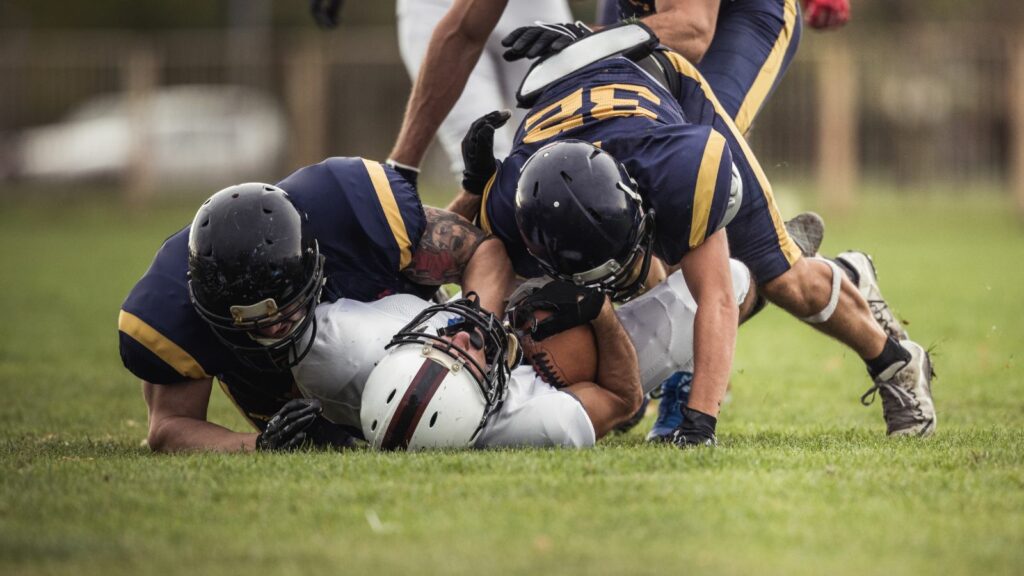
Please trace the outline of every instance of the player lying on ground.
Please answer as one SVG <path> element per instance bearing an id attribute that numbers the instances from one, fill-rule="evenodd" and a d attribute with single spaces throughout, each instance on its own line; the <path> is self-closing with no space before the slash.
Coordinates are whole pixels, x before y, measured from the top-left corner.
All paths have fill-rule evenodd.
<path id="1" fill-rule="evenodd" d="M 348 434 L 318 417 L 301 403 L 288 403 L 298 396 L 289 368 L 303 358 L 318 327 L 313 310 L 318 302 L 345 298 L 367 302 L 393 293 L 433 294 L 442 283 L 459 282 L 478 293 L 484 308 L 501 311 L 511 273 L 502 245 L 454 214 L 422 206 L 413 185 L 388 166 L 359 158 L 332 158 L 297 171 L 276 186 L 254 183 L 235 186 L 216 193 L 200 207 L 192 224 L 166 239 L 150 267 L 125 300 L 119 317 L 120 351 L 125 366 L 143 381 L 144 396 L 149 409 L 149 445 L 154 451 L 278 449 L 302 440 L 282 429 L 297 421 L 317 423 L 306 432 L 315 444 L 348 444 Z M 236 433 L 207 420 L 207 409 L 214 376 L 258 433 Z"/>
<path id="2" fill-rule="evenodd" d="M 519 321 L 529 339 L 539 340 L 552 325 L 564 328 L 590 322 L 595 340 L 579 342 L 578 355 L 601 359 L 589 370 L 561 360 L 566 372 L 586 375 L 561 383 L 548 370 L 529 364 L 518 367 L 506 363 L 507 348 L 492 344 L 509 338 L 493 319 L 477 320 L 488 328 L 476 337 L 458 324 L 453 335 L 449 323 L 452 316 L 472 316 L 456 308 L 441 306 L 428 309 L 429 303 L 410 295 L 395 295 L 369 304 L 343 299 L 317 307 L 319 331 L 308 355 L 292 371 L 304 394 L 322 401 L 325 417 L 348 428 L 360 428 L 373 446 L 387 448 L 470 445 L 481 446 L 587 446 L 635 413 L 643 393 L 654 390 L 667 376 L 689 365 L 693 358 L 692 337 L 696 304 L 678 272 L 662 284 L 615 310 L 593 291 L 562 282 L 531 281 L 514 294 L 511 305 L 520 318 L 533 318 L 535 310 L 559 310 L 535 324 Z M 442 438 L 428 426 L 434 412 L 431 396 L 416 390 L 445 393 L 438 402 L 470 405 L 480 411 L 471 428 L 445 427 L 459 430 L 459 434 Z M 733 303 L 742 318 L 748 316 L 755 302 L 748 271 L 738 262 L 730 263 L 735 288 Z M 459 348 L 452 353 L 435 345 L 438 328 Z M 483 370 L 452 370 L 453 364 L 474 357 Z M 499 402 L 503 384 L 508 394 Z M 479 436 L 472 436 L 481 421 Z M 384 349 L 395 338 L 389 353 Z M 403 417 L 409 420 L 396 429 Z"/>
<path id="3" fill-rule="evenodd" d="M 729 254 L 748 265 L 763 296 L 819 330 L 847 344 L 863 358 L 882 399 L 889 434 L 931 435 L 936 424 L 930 389 L 931 364 L 924 348 L 902 337 L 905 333 L 886 308 L 881 328 L 860 291 L 833 261 L 803 258 L 783 226 L 767 178 L 732 118 L 724 111 L 709 83 L 682 56 L 655 44 L 656 39 L 637 25 L 608 29 L 581 40 L 534 67 L 520 91 L 531 88 L 532 109 L 518 131 L 513 153 L 499 164 L 489 154 L 485 139 L 468 134 L 466 193 L 452 206 L 472 205 L 474 193 L 482 195 L 481 227 L 502 239 L 519 275 L 555 274 L 582 285 L 601 286 L 625 298 L 639 290 L 652 255 L 680 267 L 699 304 L 695 329 L 695 367 L 687 410 L 713 427 L 727 383 L 735 334 L 735 312 L 727 305 L 731 296 L 726 262 Z M 687 429 L 686 419 L 675 435 L 678 444 L 711 443 L 714 437 Z M 484 134 L 508 116 L 493 112 L 474 126 Z M 868 278 L 865 261 L 858 279 Z M 640 38 L 623 49 L 620 41 Z"/>

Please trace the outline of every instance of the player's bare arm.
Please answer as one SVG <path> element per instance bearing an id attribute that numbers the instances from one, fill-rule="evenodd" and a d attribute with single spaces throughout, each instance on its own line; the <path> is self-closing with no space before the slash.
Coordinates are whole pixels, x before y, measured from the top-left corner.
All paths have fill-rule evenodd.
<path id="1" fill-rule="evenodd" d="M 389 156 L 394 161 L 409 166 L 419 166 L 426 151 L 438 128 L 462 93 L 472 69 L 478 61 L 486 40 L 500 18 L 507 4 L 507 0 L 456 0 L 452 6 L 436 27 L 421 68 L 413 88 L 398 138 Z"/>
<path id="2" fill-rule="evenodd" d="M 656 4 L 657 12 L 642 19 L 643 23 L 652 29 L 663 44 L 680 53 L 690 61 L 696 63 L 700 61 L 710 45 L 715 31 L 719 8 L 721 0 L 658 0 Z"/>
<path id="3" fill-rule="evenodd" d="M 569 386 L 564 389 L 576 396 L 583 405 L 594 427 L 597 438 L 602 437 L 636 413 L 643 399 L 637 355 L 632 343 L 616 315 L 610 299 L 606 299 L 599 315 L 591 323 L 595 336 L 599 361 L 596 382 L 581 382 Z"/>
<path id="4" fill-rule="evenodd" d="M 207 411 L 212 385 L 212 378 L 187 381 L 173 385 L 158 385 L 143 381 L 143 391 L 149 414 L 149 429 L 147 439 L 150 449 L 156 452 L 170 452 L 204 450 L 226 452 L 249 451 L 255 449 L 257 433 L 237 433 L 207 421 Z"/>
<path id="5" fill-rule="evenodd" d="M 481 306 L 490 311 L 500 311 L 504 309 L 503 304 L 506 288 L 515 275 L 503 245 L 497 238 L 491 237 L 462 217 L 452 212 L 432 207 L 425 207 L 427 226 L 410 264 L 403 272 L 412 281 L 427 285 L 440 285 L 448 283 L 461 283 L 464 292 L 475 292 L 479 295 Z"/>
<path id="6" fill-rule="evenodd" d="M 448 211 L 453 212 L 471 221 L 476 219 L 481 209 L 482 197 L 462 190 L 446 207 Z"/>
<path id="7" fill-rule="evenodd" d="M 710 236 L 699 246 L 693 249 L 682 258 L 681 269 L 687 284 L 698 305 L 694 323 L 694 378 L 688 407 L 717 418 L 721 402 L 726 392 L 732 363 L 738 322 L 738 311 L 733 290 L 728 259 L 729 252 L 725 230 L 720 230 Z"/>

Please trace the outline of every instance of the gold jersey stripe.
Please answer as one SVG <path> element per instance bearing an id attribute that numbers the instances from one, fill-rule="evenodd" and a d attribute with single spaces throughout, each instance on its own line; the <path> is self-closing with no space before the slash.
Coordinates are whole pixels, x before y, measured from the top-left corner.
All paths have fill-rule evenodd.
<path id="1" fill-rule="evenodd" d="M 779 239 L 779 244 L 787 261 L 791 264 L 800 259 L 802 253 L 787 233 L 776 205 L 770 184 L 762 168 L 750 149 L 744 137 L 717 99 L 707 82 L 693 65 L 679 54 L 669 51 L 666 53 L 676 70 L 681 74 L 697 81 L 706 98 L 711 102 L 717 113 L 725 123 L 741 148 L 743 154 L 746 158 L 763 192 L 776 234 Z"/>
<path id="2" fill-rule="evenodd" d="M 774 45 L 737 113 L 735 122 L 740 131 L 745 134 L 750 128 L 756 115 L 765 101 L 781 70 L 785 54 L 791 43 L 795 28 L 797 13 L 796 0 L 784 0 L 784 25 Z"/>
<path id="3" fill-rule="evenodd" d="M 707 232 L 717 179 L 726 142 L 724 136 L 717 132 L 712 130 L 706 143 L 694 193 L 694 202 L 692 214 L 689 243 L 690 248 L 694 248 L 703 243 Z"/>
<path id="4" fill-rule="evenodd" d="M 486 184 L 482 194 L 479 213 L 479 218 L 480 228 L 487 234 L 493 234 L 493 233 L 487 212 L 487 202 L 492 188 L 496 180 L 497 172 L 496 170 Z"/>
<path id="5" fill-rule="evenodd" d="M 406 227 L 386 174 L 382 166 L 378 162 L 362 159 L 367 170 L 374 188 L 400 252 L 399 270 L 403 269 L 411 262 L 412 254 L 412 245 L 407 232 Z"/>
<path id="6" fill-rule="evenodd" d="M 184 376 L 191 379 L 209 378 L 198 362 L 191 355 L 139 318 L 131 313 L 121 310 L 118 321 L 118 329 L 138 342 L 155 355 Z"/>

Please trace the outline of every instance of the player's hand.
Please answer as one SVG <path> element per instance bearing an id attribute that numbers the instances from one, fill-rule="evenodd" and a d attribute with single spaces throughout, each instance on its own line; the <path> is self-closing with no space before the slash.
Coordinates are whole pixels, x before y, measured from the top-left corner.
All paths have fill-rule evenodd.
<path id="1" fill-rule="evenodd" d="M 548 56 L 562 50 L 574 42 L 593 33 L 591 29 L 581 22 L 577 21 L 573 23 L 555 24 L 540 24 L 517 28 L 502 40 L 502 45 L 508 49 L 503 54 L 503 58 L 507 61 L 513 61 L 524 58 L 531 59 Z"/>
<path id="2" fill-rule="evenodd" d="M 511 112 L 507 110 L 491 112 L 479 118 L 473 122 L 462 141 L 462 154 L 464 165 L 462 187 L 470 194 L 481 195 L 487 183 L 496 172 L 496 163 L 493 150 L 494 136 L 495 130 L 505 124 L 511 116 Z"/>
<path id="3" fill-rule="evenodd" d="M 698 446 L 717 446 L 717 440 L 715 434 L 717 418 L 685 406 L 682 407 L 683 423 L 672 432 L 669 441 L 678 447 L 683 448 Z"/>
<path id="4" fill-rule="evenodd" d="M 339 20 L 339 16 L 344 0 L 310 0 L 310 8 L 312 15 L 318 26 L 325 29 L 337 27 Z"/>
<path id="5" fill-rule="evenodd" d="M 301 446 L 307 440 L 307 431 L 314 423 L 323 409 L 319 400 L 311 399 L 293 399 L 287 403 L 271 418 L 263 432 L 258 435 L 256 441 L 256 449 L 277 451 L 284 450 L 293 450 Z"/>
<path id="6" fill-rule="evenodd" d="M 529 331 L 533 340 L 538 342 L 571 328 L 591 322 L 598 317 L 607 299 L 607 295 L 598 289 L 578 286 L 570 282 L 559 280 L 554 280 L 526 296 L 513 306 L 510 311 L 512 324 L 520 329 Z M 533 313 L 538 310 L 550 311 L 551 315 L 538 322 Z"/>
<path id="7" fill-rule="evenodd" d="M 805 22 L 813 28 L 823 30 L 835 29 L 844 25 L 850 19 L 850 11 L 849 0 L 805 0 Z"/>
<path id="8" fill-rule="evenodd" d="M 416 167 L 402 164 L 390 158 L 384 163 L 393 169 L 415 188 L 417 187 L 420 170 Z"/>
<path id="9" fill-rule="evenodd" d="M 317 415 L 314 421 L 305 431 L 307 443 L 312 447 L 319 448 L 345 449 L 354 447 L 356 443 L 355 439 L 348 430 L 343 427 L 328 420 L 323 415 Z"/>

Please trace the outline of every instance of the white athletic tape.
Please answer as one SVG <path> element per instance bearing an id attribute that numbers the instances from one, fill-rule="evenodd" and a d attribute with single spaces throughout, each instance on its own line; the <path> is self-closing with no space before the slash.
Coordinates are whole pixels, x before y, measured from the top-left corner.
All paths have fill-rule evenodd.
<path id="1" fill-rule="evenodd" d="M 810 324 L 820 324 L 828 321 L 835 311 L 837 307 L 841 290 L 841 285 L 843 273 L 834 262 L 823 258 L 810 258 L 810 260 L 817 260 L 825 263 L 832 269 L 832 286 L 830 298 L 826 307 L 818 313 L 801 319 L 803 321 Z"/>

